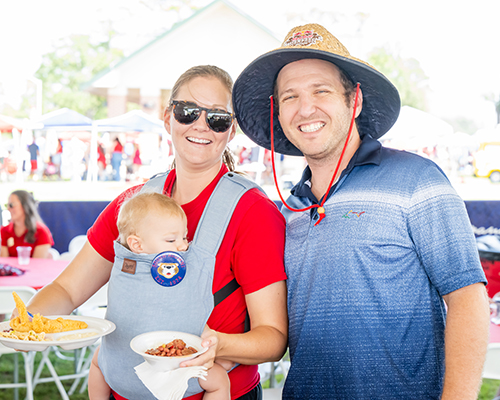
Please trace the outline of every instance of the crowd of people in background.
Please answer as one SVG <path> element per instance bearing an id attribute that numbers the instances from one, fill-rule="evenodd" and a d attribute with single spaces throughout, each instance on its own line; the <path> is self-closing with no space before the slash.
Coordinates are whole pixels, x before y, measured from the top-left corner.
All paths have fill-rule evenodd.
<path id="1" fill-rule="evenodd" d="M 22 171 L 26 180 L 86 180 L 90 160 L 90 141 L 80 139 L 76 136 L 57 140 L 53 146 L 47 146 L 48 140 L 41 134 L 21 151 L 18 158 L 12 145 L 6 145 L 6 141 L 0 141 L 0 182 L 14 181 L 18 171 Z M 143 181 L 156 173 L 165 169 L 173 159 L 171 143 L 167 140 L 164 144 L 160 138 L 156 153 L 153 158 L 150 151 L 144 151 L 136 137 L 131 139 L 124 134 L 109 134 L 99 140 L 97 148 L 97 173 L 99 181 Z M 239 169 L 254 179 L 259 176 L 259 184 L 273 185 L 270 151 L 259 147 L 253 143 L 239 143 L 233 145 L 228 144 Z M 473 174 L 473 150 L 467 148 L 461 149 L 440 147 L 424 147 L 418 151 L 408 150 L 433 160 L 442 168 L 450 179 L 462 179 Z M 295 160 L 294 166 L 281 155 L 277 155 L 278 166 L 283 165 L 281 175 L 285 175 L 284 190 L 290 184 L 287 182 L 300 179 L 300 175 L 293 177 L 293 170 L 299 173 L 304 165 Z M 384 146 L 391 147 L 391 140 L 383 141 Z"/>
<path id="2" fill-rule="evenodd" d="M 15 181 L 17 173 L 22 173 L 25 180 L 39 181 L 44 180 L 86 180 L 91 160 L 90 151 L 91 147 L 90 140 L 80 138 L 76 135 L 57 139 L 52 142 L 45 134 L 35 132 L 34 138 L 32 134 L 28 145 L 15 147 L 12 140 L 0 140 L 0 182 Z M 163 170 L 172 157 L 171 145 L 167 140 L 165 144 L 159 136 L 157 149 L 150 145 L 147 149 L 141 149 L 142 143 L 135 137 L 130 138 L 125 134 L 107 134 L 100 138 L 98 142 L 96 155 L 98 181 L 144 181 L 157 171 Z M 141 171 L 141 166 L 145 166 L 145 171 Z"/>

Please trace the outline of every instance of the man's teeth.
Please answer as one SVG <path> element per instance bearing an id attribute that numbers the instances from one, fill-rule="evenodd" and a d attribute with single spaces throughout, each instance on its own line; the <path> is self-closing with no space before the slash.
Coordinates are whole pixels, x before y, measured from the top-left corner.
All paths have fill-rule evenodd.
<path id="1" fill-rule="evenodd" d="M 316 131 L 323 127 L 326 124 L 322 123 L 316 123 L 308 125 L 303 125 L 298 128 L 303 132 L 307 132 L 307 133 Z"/>
<path id="2" fill-rule="evenodd" d="M 187 139 L 192 142 L 198 143 L 201 144 L 208 144 L 212 141 L 208 140 L 199 138 L 189 137 Z"/>

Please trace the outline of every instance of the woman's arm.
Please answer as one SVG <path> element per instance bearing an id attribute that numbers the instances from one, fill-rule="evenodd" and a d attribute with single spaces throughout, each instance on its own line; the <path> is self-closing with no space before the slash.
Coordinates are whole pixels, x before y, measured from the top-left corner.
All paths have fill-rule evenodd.
<path id="1" fill-rule="evenodd" d="M 204 339 L 203 346 L 210 346 L 208 351 L 196 358 L 188 362 L 182 363 L 182 366 L 204 365 L 208 367 L 212 367 L 215 357 L 243 364 L 251 365 L 266 362 L 280 360 L 286 351 L 287 345 L 287 336 L 288 328 L 286 298 L 286 281 L 279 281 L 245 296 L 251 323 L 251 331 L 240 334 L 227 334 L 210 330 L 203 334 Z"/>
<path id="2" fill-rule="evenodd" d="M 34 247 L 32 258 L 49 258 L 49 250 L 51 247 L 51 245 L 49 244 L 45 244 L 43 245 L 39 245 Z"/>
<path id="3" fill-rule="evenodd" d="M 214 358 L 250 365 L 280 360 L 286 351 L 288 338 L 287 301 L 286 277 L 283 262 L 285 239 L 285 221 L 273 203 L 259 191 L 249 191 L 240 200 L 226 232 L 226 237 L 231 238 L 231 229 L 236 229 L 235 241 L 231 245 L 231 268 L 244 293 L 244 300 L 250 319 L 251 331 L 243 333 L 227 333 L 211 330 L 203 332 L 203 345 L 209 347 L 208 351 L 189 362 L 183 363 L 182 366 L 197 365 L 212 366 Z M 255 256 L 256 248 L 268 265 L 268 273 L 258 277 L 255 276 Z M 217 329 L 217 320 L 209 320 L 208 324 Z M 225 318 L 235 318 L 233 315 Z"/>
<path id="4" fill-rule="evenodd" d="M 81 250 L 61 274 L 52 282 L 39 291 L 30 301 L 27 306 L 31 313 L 40 313 L 43 315 L 62 315 L 69 314 L 92 296 L 100 288 L 108 281 L 111 271 L 112 263 L 99 255 L 87 241 Z"/>
<path id="5" fill-rule="evenodd" d="M 1 246 L 0 253 L 0 257 L 9 257 L 8 249 L 7 246 Z"/>
<path id="6" fill-rule="evenodd" d="M 287 301 L 286 281 L 279 281 L 245 296 L 251 323 L 251 330 L 243 334 L 230 334 L 218 333 L 219 342 L 216 356 L 243 364 L 258 364 L 263 362 L 276 361 L 280 360 L 286 351 L 288 338 Z"/>

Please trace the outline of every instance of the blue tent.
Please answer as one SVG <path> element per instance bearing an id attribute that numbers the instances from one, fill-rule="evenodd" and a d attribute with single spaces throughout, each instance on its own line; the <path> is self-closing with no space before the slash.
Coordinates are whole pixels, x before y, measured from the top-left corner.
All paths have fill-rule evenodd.
<path id="1" fill-rule="evenodd" d="M 84 130 L 92 130 L 92 119 L 89 118 L 73 110 L 67 108 L 63 108 L 58 110 L 45 114 L 33 122 L 44 124 L 42 129 L 69 130 L 67 131 Z"/>
<path id="2" fill-rule="evenodd" d="M 124 132 L 151 132 L 165 135 L 166 131 L 162 120 L 154 117 L 140 110 L 134 110 L 122 115 L 111 118 L 93 121 L 98 128 L 99 131 Z"/>

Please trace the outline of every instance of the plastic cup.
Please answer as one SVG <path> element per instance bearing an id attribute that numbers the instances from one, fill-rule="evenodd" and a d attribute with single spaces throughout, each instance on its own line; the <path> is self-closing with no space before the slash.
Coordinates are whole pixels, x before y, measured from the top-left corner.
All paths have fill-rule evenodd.
<path id="1" fill-rule="evenodd" d="M 19 246 L 15 249 L 17 249 L 18 261 L 19 265 L 28 265 L 30 261 L 31 247 L 27 246 Z"/>

